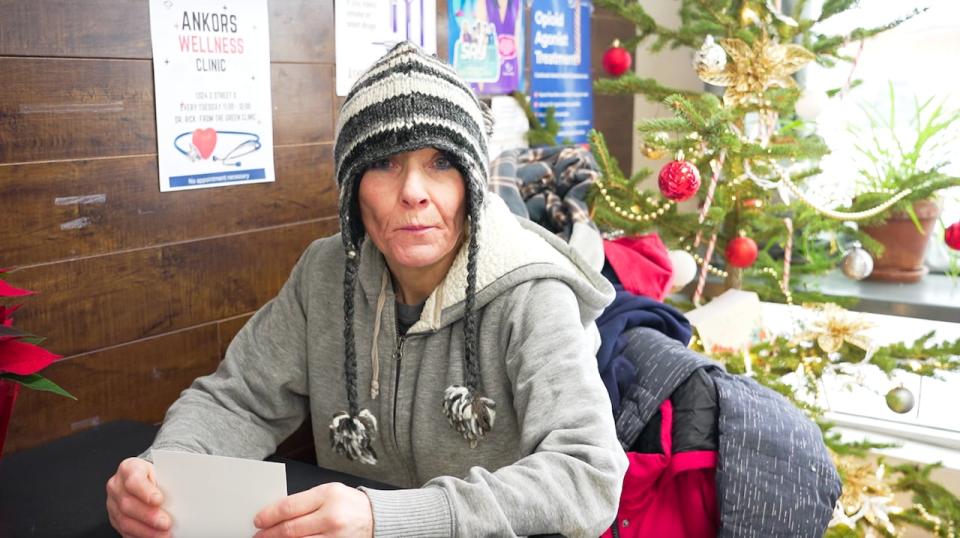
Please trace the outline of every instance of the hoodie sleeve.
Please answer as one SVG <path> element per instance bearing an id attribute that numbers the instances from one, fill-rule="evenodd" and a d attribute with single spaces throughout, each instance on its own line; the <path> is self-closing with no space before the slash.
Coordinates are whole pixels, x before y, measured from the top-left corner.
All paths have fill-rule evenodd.
<path id="1" fill-rule="evenodd" d="M 576 295 L 566 284 L 557 280 L 538 280 L 519 285 L 510 294 L 499 334 L 480 334 L 480 339 L 499 338 L 505 343 L 505 363 L 513 391 L 513 403 L 521 428 L 521 453 L 528 455 L 495 471 L 473 466 L 466 477 L 438 477 L 419 489 L 392 491 L 365 490 L 373 503 L 376 537 L 420 535 L 427 528 L 432 536 L 511 536 L 559 532 L 568 537 L 595 537 L 601 535 L 615 518 L 628 461 L 616 437 L 610 400 L 600 378 L 586 332 L 580 318 Z"/>
<path id="2" fill-rule="evenodd" d="M 312 250 L 308 249 L 295 266 L 290 277 L 277 296 L 266 304 L 247 322 L 228 347 L 225 358 L 214 373 L 197 379 L 180 396 L 168 410 L 161 428 L 153 444 L 141 457 L 149 460 L 152 449 L 163 449 L 257 459 L 261 459 L 273 453 L 277 445 L 299 427 L 307 415 L 305 356 L 305 294 L 302 288 L 302 277 Z"/>

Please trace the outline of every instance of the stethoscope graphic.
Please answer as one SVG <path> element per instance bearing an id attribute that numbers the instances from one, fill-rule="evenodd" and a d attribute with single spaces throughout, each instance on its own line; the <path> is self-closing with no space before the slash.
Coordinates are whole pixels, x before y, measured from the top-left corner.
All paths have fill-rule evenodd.
<path id="1" fill-rule="evenodd" d="M 227 166 L 241 166 L 240 158 L 261 149 L 262 145 L 258 134 L 249 132 L 231 131 L 222 131 L 210 129 L 197 130 L 185 132 L 177 136 L 174 141 L 175 148 L 193 162 L 209 158 L 214 161 L 218 161 Z M 235 135 L 251 137 L 239 143 L 222 157 L 212 155 L 220 135 Z M 181 139 L 188 136 L 193 137 L 188 143 L 188 148 L 184 149 L 179 143 Z"/>

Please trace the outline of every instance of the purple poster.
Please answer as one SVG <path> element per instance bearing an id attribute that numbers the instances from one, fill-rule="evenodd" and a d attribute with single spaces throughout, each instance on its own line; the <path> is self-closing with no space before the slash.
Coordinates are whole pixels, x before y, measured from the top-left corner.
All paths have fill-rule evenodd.
<path id="1" fill-rule="evenodd" d="M 448 0 L 449 34 L 449 56 L 454 67 L 480 94 L 503 94 L 522 88 L 523 30 L 523 0 Z"/>

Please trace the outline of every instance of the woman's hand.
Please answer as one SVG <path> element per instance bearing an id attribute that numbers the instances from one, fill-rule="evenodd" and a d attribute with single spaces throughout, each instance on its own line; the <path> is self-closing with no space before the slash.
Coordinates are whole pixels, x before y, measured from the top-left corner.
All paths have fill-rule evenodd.
<path id="1" fill-rule="evenodd" d="M 163 495 L 157 486 L 152 463 L 139 458 L 129 458 L 121 462 L 116 473 L 106 483 L 107 497 L 106 505 L 111 525 L 124 537 L 167 537 L 172 523 L 169 514 L 160 508 L 163 501 Z"/>
<path id="2" fill-rule="evenodd" d="M 373 517 L 370 502 L 366 494 L 359 490 L 337 483 L 327 483 L 288 497 L 262 510 L 256 517 L 254 523 L 256 527 L 262 529 L 254 538 L 288 538 L 321 535 L 325 537 L 352 537 L 369 538 L 373 536 Z"/>

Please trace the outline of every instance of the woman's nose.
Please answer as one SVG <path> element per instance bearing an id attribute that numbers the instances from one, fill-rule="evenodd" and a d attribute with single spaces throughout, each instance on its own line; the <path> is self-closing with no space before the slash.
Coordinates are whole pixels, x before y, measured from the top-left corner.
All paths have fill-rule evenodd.
<path id="1" fill-rule="evenodd" d="M 423 172 L 414 168 L 406 170 L 401 193 L 401 200 L 405 206 L 412 207 L 426 206 L 429 200 L 423 176 Z"/>

